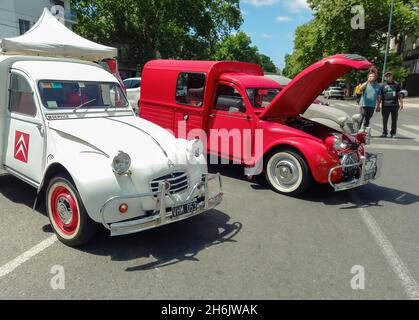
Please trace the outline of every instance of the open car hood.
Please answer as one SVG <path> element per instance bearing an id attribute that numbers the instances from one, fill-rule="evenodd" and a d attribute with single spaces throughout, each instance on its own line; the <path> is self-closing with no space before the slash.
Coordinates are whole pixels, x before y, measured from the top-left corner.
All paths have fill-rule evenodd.
<path id="1" fill-rule="evenodd" d="M 260 116 L 262 118 L 274 118 L 284 116 L 297 116 L 304 113 L 307 109 L 320 94 L 326 88 L 335 80 L 354 69 L 363 70 L 368 70 L 373 64 L 360 55 L 348 54 L 340 54 L 334 56 L 328 57 L 311 65 L 300 73 L 277 95 Z"/>

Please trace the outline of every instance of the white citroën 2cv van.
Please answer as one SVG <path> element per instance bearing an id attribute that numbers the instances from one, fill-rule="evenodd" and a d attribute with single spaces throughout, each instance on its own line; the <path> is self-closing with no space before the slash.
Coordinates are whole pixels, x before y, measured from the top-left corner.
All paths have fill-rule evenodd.
<path id="1" fill-rule="evenodd" d="M 221 180 L 219 174 L 208 174 L 202 143 L 198 140 L 189 141 L 176 138 L 163 128 L 135 116 L 116 77 L 93 62 L 65 58 L 3 53 L 0 56 L 0 169 L 9 173 L 37 188 L 38 194 L 34 204 L 44 200 L 51 225 L 58 238 L 64 243 L 71 246 L 78 246 L 90 241 L 100 223 L 110 230 L 111 235 L 123 235 L 152 228 L 199 214 L 218 205 L 222 201 Z M 215 187 L 209 191 L 209 180 Z"/>

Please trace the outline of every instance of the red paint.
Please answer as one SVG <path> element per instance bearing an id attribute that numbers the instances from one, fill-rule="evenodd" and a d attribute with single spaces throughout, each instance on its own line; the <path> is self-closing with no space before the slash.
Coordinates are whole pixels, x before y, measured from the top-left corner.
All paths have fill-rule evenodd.
<path id="1" fill-rule="evenodd" d="M 77 201 L 73 197 L 69 190 L 63 186 L 59 186 L 53 190 L 51 197 L 51 201 L 50 206 L 52 211 L 52 215 L 55 223 L 62 232 L 67 235 L 71 235 L 75 233 L 77 229 L 78 223 L 78 212 Z M 62 221 L 58 213 L 57 206 L 60 199 L 65 199 L 70 206 L 72 213 L 72 218 L 70 222 L 66 224 Z"/>
<path id="2" fill-rule="evenodd" d="M 121 204 L 119 207 L 119 211 L 121 214 L 125 214 L 128 210 L 129 209 L 128 205 L 124 203 L 125 204 Z"/>
<path id="3" fill-rule="evenodd" d="M 263 118 L 268 118 L 282 116 L 296 116 L 304 113 L 307 109 L 320 94 L 324 89 L 337 79 L 355 69 L 364 70 L 368 70 L 372 65 L 368 60 L 354 60 L 346 58 L 345 55 L 336 55 L 324 59 L 315 63 L 304 70 L 294 78 L 274 100 L 261 116 Z"/>
<path id="4" fill-rule="evenodd" d="M 28 163 L 30 137 L 30 135 L 16 130 L 15 135 L 14 156 L 14 158 L 25 163 Z"/>
<path id="5" fill-rule="evenodd" d="M 225 153 L 211 146 L 211 137 L 208 138 L 207 148 L 210 153 L 241 162 L 251 166 L 275 147 L 288 146 L 297 149 L 306 159 L 316 182 L 327 183 L 330 169 L 341 164 L 337 152 L 326 147 L 325 139 L 334 131 L 318 124 L 312 132 L 308 133 L 291 126 L 289 121 L 295 118 L 303 122 L 299 117 L 326 87 L 338 78 L 354 69 L 367 70 L 373 65 L 365 59 L 353 58 L 342 54 L 323 59 L 304 70 L 284 88 L 274 81 L 263 76 L 263 70 L 259 65 L 236 62 L 192 61 L 158 60 L 147 63 L 143 69 L 140 116 L 174 132 L 176 136 L 183 136 L 178 131 L 178 121 L 187 117 L 186 131 L 188 133 L 195 128 L 200 128 L 209 136 L 212 129 L 226 129 L 230 132 L 234 130 L 253 132 L 251 136 L 243 139 L 241 149 L 250 149 L 252 161 L 247 161 L 244 157 L 236 154 L 231 146 Z M 176 101 L 176 87 L 179 74 L 185 72 L 206 74 L 203 103 L 200 107 L 180 105 Z M 244 99 L 246 110 L 243 114 L 214 109 L 216 88 L 218 84 L 228 84 L 236 89 Z M 254 109 L 245 91 L 253 88 L 276 88 L 282 90 L 265 109 Z M 255 152 L 255 130 L 263 130 L 263 154 L 259 155 Z M 336 170 L 332 180 L 338 181 L 342 174 Z M 348 140 L 357 142 L 355 138 L 348 136 Z"/>

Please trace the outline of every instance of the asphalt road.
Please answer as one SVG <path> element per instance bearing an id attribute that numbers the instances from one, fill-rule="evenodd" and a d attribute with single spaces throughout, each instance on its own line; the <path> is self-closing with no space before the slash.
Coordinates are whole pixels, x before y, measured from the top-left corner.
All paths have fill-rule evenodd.
<path id="1" fill-rule="evenodd" d="M 261 179 L 247 181 L 240 166 L 212 166 L 210 171 L 220 171 L 224 177 L 225 200 L 217 209 L 186 221 L 134 235 L 112 238 L 103 230 L 90 244 L 81 249 L 68 248 L 55 240 L 43 210 L 32 212 L 35 190 L 11 176 L 0 176 L 0 299 L 283 299 L 400 299 L 419 298 L 419 169 L 419 104 L 403 111 L 400 117 L 400 133 L 397 140 L 374 138 L 369 150 L 373 152 L 382 151 L 385 157 L 382 175 L 375 183 L 350 191 L 335 193 L 327 186 L 314 186 L 305 197 L 293 198 L 279 195 L 271 191 Z M 65 277 L 64 289 L 53 289 L 51 285 L 55 270 L 63 270 Z M 330 101 L 333 105 L 351 114 L 358 110 L 353 102 Z M 381 116 L 376 114 L 373 119 L 373 135 L 379 136 Z M 362 270 L 365 276 L 362 282 Z"/>

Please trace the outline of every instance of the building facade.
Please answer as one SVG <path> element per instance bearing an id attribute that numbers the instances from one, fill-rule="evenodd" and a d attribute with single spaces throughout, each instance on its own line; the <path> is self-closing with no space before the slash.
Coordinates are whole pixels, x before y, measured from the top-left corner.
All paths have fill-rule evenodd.
<path id="1" fill-rule="evenodd" d="M 399 47 L 400 53 L 402 54 L 404 66 L 409 69 L 410 73 L 406 80 L 405 87 L 408 91 L 410 96 L 419 96 L 419 38 L 415 37 L 405 37 L 401 43 Z"/>
<path id="2" fill-rule="evenodd" d="M 70 28 L 76 22 L 75 15 L 71 13 L 70 4 L 70 0 L 0 0 L 0 39 L 2 38 L 19 36 L 29 30 L 36 22 L 40 17 L 44 8 L 50 9 L 54 15 L 61 18 L 65 25 Z"/>

